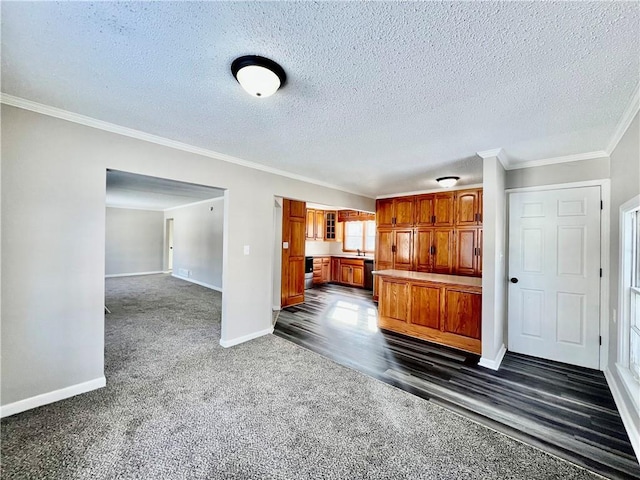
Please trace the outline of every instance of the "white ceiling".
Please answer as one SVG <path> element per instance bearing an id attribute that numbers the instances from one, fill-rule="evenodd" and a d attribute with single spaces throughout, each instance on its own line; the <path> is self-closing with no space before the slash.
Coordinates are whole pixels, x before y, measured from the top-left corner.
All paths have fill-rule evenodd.
<path id="1" fill-rule="evenodd" d="M 122 207 L 155 210 L 163 210 L 223 196 L 225 191 L 215 188 L 163 179 L 113 170 L 108 170 L 107 174 L 106 195 L 106 205 L 110 207 Z"/>
<path id="2" fill-rule="evenodd" d="M 640 7 L 635 2 L 135 2 L 2 2 L 2 91 L 15 96 L 319 180 L 371 195 L 436 188 L 434 177 L 447 174 L 461 175 L 461 184 L 480 183 L 483 170 L 476 152 L 502 147 L 512 163 L 525 162 L 606 149 L 639 81 Z M 265 55 L 281 64 L 288 74 L 288 84 L 273 97 L 258 100 L 246 94 L 234 80 L 229 67 L 234 58 L 247 54 Z"/>

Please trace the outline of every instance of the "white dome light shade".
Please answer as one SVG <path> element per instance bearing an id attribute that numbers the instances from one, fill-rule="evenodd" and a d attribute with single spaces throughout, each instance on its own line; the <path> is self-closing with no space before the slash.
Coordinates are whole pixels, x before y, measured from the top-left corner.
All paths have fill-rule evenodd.
<path id="1" fill-rule="evenodd" d="M 437 182 L 444 188 L 450 188 L 454 186 L 460 178 L 456 176 L 448 176 L 446 177 L 441 177 L 436 179 Z"/>
<path id="2" fill-rule="evenodd" d="M 280 80 L 276 74 L 267 68 L 255 65 L 252 65 L 241 68 L 237 73 L 237 80 L 243 88 L 246 91 L 251 95 L 258 97 L 268 97 L 275 93 L 281 85 Z"/>
<path id="3" fill-rule="evenodd" d="M 245 56 L 237 58 L 232 64 L 231 69 L 232 73 L 243 89 L 253 96 L 261 98 L 268 97 L 274 94 L 286 82 L 286 75 L 283 69 L 276 63 L 266 58 L 257 56 Z"/>

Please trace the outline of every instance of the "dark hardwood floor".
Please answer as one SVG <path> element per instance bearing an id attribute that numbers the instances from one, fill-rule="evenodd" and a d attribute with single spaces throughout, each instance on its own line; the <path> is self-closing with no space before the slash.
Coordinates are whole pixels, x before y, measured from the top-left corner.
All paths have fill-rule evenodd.
<path id="1" fill-rule="evenodd" d="M 377 310 L 370 291 L 328 284 L 305 291 L 305 304 L 284 309 L 278 316 L 274 334 L 314 351 L 342 364 L 450 409 L 487 426 L 607 477 L 617 479 L 640 478 L 640 468 L 602 372 L 508 352 L 498 372 L 477 366 L 479 357 L 473 354 L 433 344 L 390 332 L 377 330 Z"/>

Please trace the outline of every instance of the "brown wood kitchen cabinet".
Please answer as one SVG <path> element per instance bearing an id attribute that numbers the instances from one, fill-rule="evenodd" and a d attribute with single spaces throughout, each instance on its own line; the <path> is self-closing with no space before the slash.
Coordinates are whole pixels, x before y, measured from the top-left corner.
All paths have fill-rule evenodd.
<path id="1" fill-rule="evenodd" d="M 411 227 L 414 223 L 414 197 L 398 197 L 394 198 L 377 200 L 376 221 L 378 227 Z"/>
<path id="2" fill-rule="evenodd" d="M 466 227 L 455 229 L 455 240 L 456 246 L 454 268 L 455 273 L 461 275 L 480 276 L 482 268 L 482 229 L 475 227 Z"/>
<path id="3" fill-rule="evenodd" d="M 482 310 L 481 279 L 450 275 L 441 275 L 426 273 L 389 270 L 379 272 L 379 293 L 378 326 L 382 328 L 418 338 L 481 354 L 481 314 Z"/>
<path id="4" fill-rule="evenodd" d="M 414 270 L 424 272 L 451 274 L 453 270 L 454 250 L 455 243 L 454 230 L 447 228 L 430 228 L 420 227 L 415 229 L 414 262 Z"/>
<path id="5" fill-rule="evenodd" d="M 326 211 L 324 220 L 325 222 L 325 226 L 324 237 L 325 241 L 334 241 L 338 238 L 337 235 L 338 222 L 337 219 L 337 211 Z"/>
<path id="6" fill-rule="evenodd" d="M 327 283 L 331 281 L 331 257 L 314 257 L 313 262 L 313 284 L 320 284 Z"/>
<path id="7" fill-rule="evenodd" d="M 482 200 L 483 196 L 482 189 L 476 189 L 472 190 L 467 190 L 459 192 L 456 196 L 455 209 L 455 226 L 475 226 L 482 225 Z"/>
<path id="8" fill-rule="evenodd" d="M 306 240 L 323 240 L 324 238 L 326 226 L 325 223 L 325 212 L 322 210 L 310 209 L 306 209 Z"/>
<path id="9" fill-rule="evenodd" d="M 338 283 L 339 283 L 340 279 L 340 259 L 337 257 L 332 257 L 331 260 L 331 282 Z"/>
<path id="10" fill-rule="evenodd" d="M 340 278 L 339 283 L 359 287 L 364 287 L 364 260 L 354 259 L 340 258 Z"/>
<path id="11" fill-rule="evenodd" d="M 419 195 L 415 197 L 415 226 L 452 226 L 454 223 L 454 203 L 455 197 L 454 192 L 443 192 L 441 193 Z"/>
<path id="12" fill-rule="evenodd" d="M 419 271 L 423 272 L 477 276 L 482 274 L 482 189 L 468 189 L 377 200 L 377 223 L 376 270 L 391 269 Z M 374 300 L 378 292 L 377 282 L 375 282 Z"/>

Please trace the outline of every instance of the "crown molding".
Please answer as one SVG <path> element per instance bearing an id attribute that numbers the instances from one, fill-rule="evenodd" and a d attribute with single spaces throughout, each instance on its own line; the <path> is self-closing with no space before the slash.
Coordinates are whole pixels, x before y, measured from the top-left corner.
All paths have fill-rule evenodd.
<path id="1" fill-rule="evenodd" d="M 458 185 L 450 188 L 446 188 L 440 187 L 432 189 L 416 191 L 405 192 L 390 194 L 385 194 L 376 196 L 376 199 L 394 198 L 397 197 L 418 195 L 436 193 L 440 193 L 450 191 L 455 191 L 471 189 L 478 188 L 483 188 L 483 184 L 481 182 L 480 184 Z"/>
<path id="2" fill-rule="evenodd" d="M 225 196 L 221 196 L 217 197 L 214 197 L 209 199 L 201 200 L 181 205 L 173 207 L 169 207 L 165 209 L 162 211 L 167 212 L 188 207 L 214 202 L 222 200 L 224 200 Z"/>
<path id="3" fill-rule="evenodd" d="M 598 159 L 608 159 L 609 155 L 604 151 L 595 151 L 591 152 L 587 152 L 583 153 L 537 160 L 524 162 L 510 165 L 506 170 L 511 170 L 536 167 L 555 164 L 566 163 L 585 160 Z"/>
<path id="4" fill-rule="evenodd" d="M 161 208 L 150 207 L 134 206 L 125 205 L 117 204 L 112 204 L 108 202 L 104 204 L 106 208 L 118 209 L 133 210 L 147 211 L 156 212 L 164 212 L 165 210 Z"/>
<path id="5" fill-rule="evenodd" d="M 511 169 L 511 163 L 509 159 L 502 148 L 493 149 L 479 152 L 475 153 L 483 159 L 495 157 L 497 158 L 505 169 Z"/>
<path id="6" fill-rule="evenodd" d="M 365 193 L 345 189 L 339 186 L 282 170 L 270 167 L 221 153 L 136 130 L 64 110 L 0 92 L 0 103 L 16 107 L 90 127 L 168 147 L 186 152 L 195 154 L 276 175 L 368 198 L 375 198 Z"/>
<path id="7" fill-rule="evenodd" d="M 640 81 L 636 86 L 636 87 L 624 112 L 620 119 L 616 129 L 612 137 L 606 150 L 608 156 L 610 156 L 617 146 L 619 142 L 631 124 L 636 115 L 640 110 Z"/>

